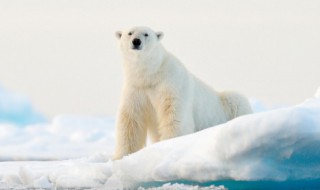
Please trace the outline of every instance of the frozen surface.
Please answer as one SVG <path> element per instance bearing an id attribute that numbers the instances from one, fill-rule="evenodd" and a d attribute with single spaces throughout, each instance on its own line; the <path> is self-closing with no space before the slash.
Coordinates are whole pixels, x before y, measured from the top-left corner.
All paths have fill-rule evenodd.
<path id="1" fill-rule="evenodd" d="M 183 180 L 189 182 L 206 183 L 211 182 L 207 186 L 215 189 L 220 188 L 215 182 L 226 180 L 233 182 L 242 181 L 256 182 L 263 181 L 288 182 L 290 188 L 295 187 L 297 181 L 311 181 L 315 187 L 320 186 L 320 99 L 315 98 L 307 100 L 301 104 L 296 106 L 271 110 L 241 117 L 224 124 L 201 131 L 197 133 L 161 142 L 147 147 L 118 161 L 110 161 L 111 150 L 107 150 L 108 146 L 113 147 L 113 126 L 109 129 L 104 125 L 114 123 L 109 119 L 85 118 L 80 119 L 76 117 L 64 116 L 57 117 L 51 124 L 45 127 L 34 126 L 29 129 L 27 134 L 34 134 L 31 139 L 40 138 L 38 147 L 48 147 L 47 153 L 54 152 L 50 155 L 59 155 L 59 151 L 52 148 L 42 135 L 56 135 L 57 142 L 65 142 L 67 151 L 73 151 L 67 147 L 71 145 L 92 156 L 72 160 L 40 162 L 0 162 L 0 187 L 40 187 L 44 188 L 61 187 L 91 187 L 105 189 L 119 189 L 129 187 L 139 187 L 149 183 L 162 182 L 156 186 L 147 186 L 159 189 L 166 189 L 166 185 L 173 189 L 185 188 L 200 189 L 200 186 L 174 183 Z M 13 143 L 12 138 L 6 137 L 10 143 L 1 146 L 1 151 L 9 145 L 13 147 L 19 143 Z M 13 137 L 20 133 L 13 126 L 7 126 Z M 89 148 L 98 151 L 105 150 L 97 154 L 90 153 Z M 84 146 L 91 141 L 95 146 Z M 63 147 L 62 143 L 58 146 L 61 152 Z M 107 129 L 101 134 L 102 128 Z M 227 182 L 225 188 L 229 187 Z M 1 142 L 5 142 L 2 137 Z"/>
<path id="2" fill-rule="evenodd" d="M 204 187 L 194 186 L 182 184 L 174 183 L 175 184 L 167 183 L 159 187 L 155 187 L 147 188 L 139 187 L 138 190 L 147 190 L 145 189 L 152 190 L 223 190 L 227 189 L 222 186 L 219 186 L 217 187 L 213 185 L 212 185 L 208 187 Z"/>
<path id="3" fill-rule="evenodd" d="M 106 152 L 110 155 L 113 151 L 114 145 L 114 119 L 102 117 L 76 116 L 68 115 L 62 115 L 54 118 L 51 123 L 43 124 L 34 124 L 21 128 L 11 124 L 0 124 L 0 160 L 50 160 L 76 158 L 94 154 L 98 152 Z"/>
<path id="4" fill-rule="evenodd" d="M 320 99 L 310 99 L 297 106 L 240 117 L 227 123 L 198 132 L 198 133 L 161 142 L 146 148 L 121 160 L 114 163 L 114 169 L 115 173 L 123 182 L 158 181 L 169 181 L 182 179 L 201 182 L 227 179 L 256 181 L 257 180 L 273 180 L 280 181 L 289 180 L 312 179 L 320 178 L 320 149 L 318 148 L 320 144 Z M 139 167 L 139 163 L 143 163 L 143 166 Z"/>

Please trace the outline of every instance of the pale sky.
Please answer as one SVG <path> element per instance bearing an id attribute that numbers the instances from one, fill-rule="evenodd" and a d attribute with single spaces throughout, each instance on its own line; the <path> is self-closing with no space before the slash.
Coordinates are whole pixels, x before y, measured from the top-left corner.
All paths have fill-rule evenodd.
<path id="1" fill-rule="evenodd" d="M 248 0 L 238 1 L 222 0 L 218 1 L 210 0 L 157 0 L 52 0 L 1 0 L 0 5 L 0 85 L 15 92 L 28 96 L 38 110 L 50 117 L 59 114 L 103 115 L 114 116 L 118 107 L 123 75 L 120 54 L 114 32 L 121 29 L 133 26 L 149 26 L 155 30 L 164 32 L 163 45 L 183 62 L 189 70 L 216 90 L 236 90 L 251 98 L 255 98 L 267 104 L 280 104 L 293 105 L 301 102 L 307 98 L 312 97 L 320 83 L 320 0 Z"/>

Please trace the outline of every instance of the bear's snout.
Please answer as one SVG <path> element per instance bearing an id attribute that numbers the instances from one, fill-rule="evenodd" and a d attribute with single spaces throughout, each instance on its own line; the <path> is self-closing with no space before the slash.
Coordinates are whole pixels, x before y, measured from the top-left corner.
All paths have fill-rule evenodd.
<path id="1" fill-rule="evenodd" d="M 137 38 L 136 38 L 134 39 L 133 39 L 132 43 L 133 45 L 133 49 L 139 49 L 139 48 L 141 44 L 141 40 Z"/>

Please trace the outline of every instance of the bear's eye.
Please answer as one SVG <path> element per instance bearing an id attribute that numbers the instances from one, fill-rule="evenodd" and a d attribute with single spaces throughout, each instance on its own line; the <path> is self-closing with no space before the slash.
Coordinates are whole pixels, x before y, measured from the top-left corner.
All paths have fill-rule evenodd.
<path id="1" fill-rule="evenodd" d="M 132 32 L 129 32 L 128 35 L 131 36 L 132 34 Z"/>
<path id="2" fill-rule="evenodd" d="M 143 35 L 146 37 L 148 37 L 148 34 L 146 33 Z"/>

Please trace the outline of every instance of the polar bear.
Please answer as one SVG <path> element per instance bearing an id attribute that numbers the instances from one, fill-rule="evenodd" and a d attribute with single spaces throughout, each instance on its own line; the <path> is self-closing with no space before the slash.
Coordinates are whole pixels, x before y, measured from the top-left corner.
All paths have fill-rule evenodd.
<path id="1" fill-rule="evenodd" d="M 116 32 L 116 36 L 119 40 L 123 58 L 124 80 L 121 102 L 116 125 L 116 145 L 114 159 L 119 159 L 126 155 L 137 151 L 145 146 L 146 142 L 147 132 L 150 137 L 152 142 L 155 142 L 191 133 L 226 122 L 238 116 L 251 113 L 251 108 L 247 99 L 243 96 L 234 92 L 217 92 L 202 82 L 188 71 L 175 56 L 165 50 L 160 41 L 163 37 L 163 32 L 155 32 L 147 27 L 135 27 L 120 32 Z"/>

